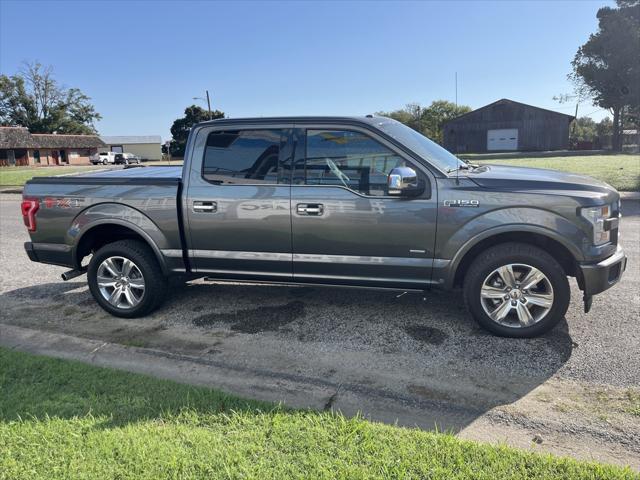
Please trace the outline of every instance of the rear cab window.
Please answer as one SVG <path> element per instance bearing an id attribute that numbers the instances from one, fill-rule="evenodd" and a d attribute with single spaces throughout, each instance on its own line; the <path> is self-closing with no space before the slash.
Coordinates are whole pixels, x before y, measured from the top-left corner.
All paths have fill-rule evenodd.
<path id="1" fill-rule="evenodd" d="M 282 156 L 287 137 L 287 131 L 282 129 L 270 129 L 239 130 L 231 130 L 214 131 L 208 134 L 204 152 L 204 158 L 202 164 L 202 177 L 207 181 L 218 184 L 276 184 L 289 182 L 288 173 L 282 166 Z"/>

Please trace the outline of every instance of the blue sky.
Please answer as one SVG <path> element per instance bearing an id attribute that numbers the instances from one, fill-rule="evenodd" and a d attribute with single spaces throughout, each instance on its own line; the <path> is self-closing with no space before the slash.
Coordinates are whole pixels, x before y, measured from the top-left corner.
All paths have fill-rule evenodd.
<path id="1" fill-rule="evenodd" d="M 0 72 L 13 75 L 24 60 L 53 65 L 58 81 L 89 94 L 103 118 L 96 126 L 103 135 L 135 135 L 158 134 L 168 140 L 171 122 L 209 88 L 214 105 L 232 117 L 306 114 L 364 114 L 398 108 L 410 102 L 429 103 L 435 99 L 455 99 L 454 75 L 458 71 L 458 101 L 476 108 L 504 97 L 572 114 L 573 105 L 559 105 L 552 98 L 555 94 L 572 91 L 566 76 L 577 48 L 597 29 L 596 11 L 608 1 L 391 2 L 253 2 L 94 1 L 26 1 L 0 0 Z M 607 114 L 586 103 L 579 112 L 599 119 Z"/>

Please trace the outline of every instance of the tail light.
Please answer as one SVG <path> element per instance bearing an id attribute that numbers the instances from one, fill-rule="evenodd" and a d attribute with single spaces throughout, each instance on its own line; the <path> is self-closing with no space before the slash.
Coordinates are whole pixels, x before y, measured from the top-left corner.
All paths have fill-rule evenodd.
<path id="1" fill-rule="evenodd" d="M 39 201 L 36 199 L 23 199 L 21 206 L 21 210 L 23 218 L 24 223 L 30 233 L 36 231 L 36 213 L 39 209 Z"/>

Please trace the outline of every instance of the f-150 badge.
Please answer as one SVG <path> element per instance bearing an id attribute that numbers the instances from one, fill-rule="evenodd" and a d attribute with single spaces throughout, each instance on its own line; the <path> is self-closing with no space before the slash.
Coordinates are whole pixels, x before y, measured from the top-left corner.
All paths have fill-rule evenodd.
<path id="1" fill-rule="evenodd" d="M 479 201 L 477 200 L 444 200 L 444 206 L 449 207 L 478 207 L 479 205 Z"/>

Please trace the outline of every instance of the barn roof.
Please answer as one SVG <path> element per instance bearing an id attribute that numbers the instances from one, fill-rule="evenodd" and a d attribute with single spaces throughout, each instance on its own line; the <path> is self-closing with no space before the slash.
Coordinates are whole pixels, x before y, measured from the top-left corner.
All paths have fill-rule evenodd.
<path id="1" fill-rule="evenodd" d="M 571 122 L 575 118 L 574 116 L 539 107 L 508 99 L 504 98 L 484 106 L 466 113 L 448 121 L 447 124 L 454 123 L 470 115 L 482 110 L 501 104 L 511 104 L 523 106 L 527 108 L 534 109 L 557 115 L 566 117 L 568 122 Z"/>
<path id="2" fill-rule="evenodd" d="M 0 148 L 6 149 L 27 148 L 96 148 L 106 146 L 97 135 L 74 135 L 52 134 L 31 134 L 25 127 L 0 127 Z"/>
<path id="3" fill-rule="evenodd" d="M 102 141 L 109 145 L 138 144 L 158 144 L 162 143 L 160 135 L 147 135 L 145 136 L 101 136 Z"/>

